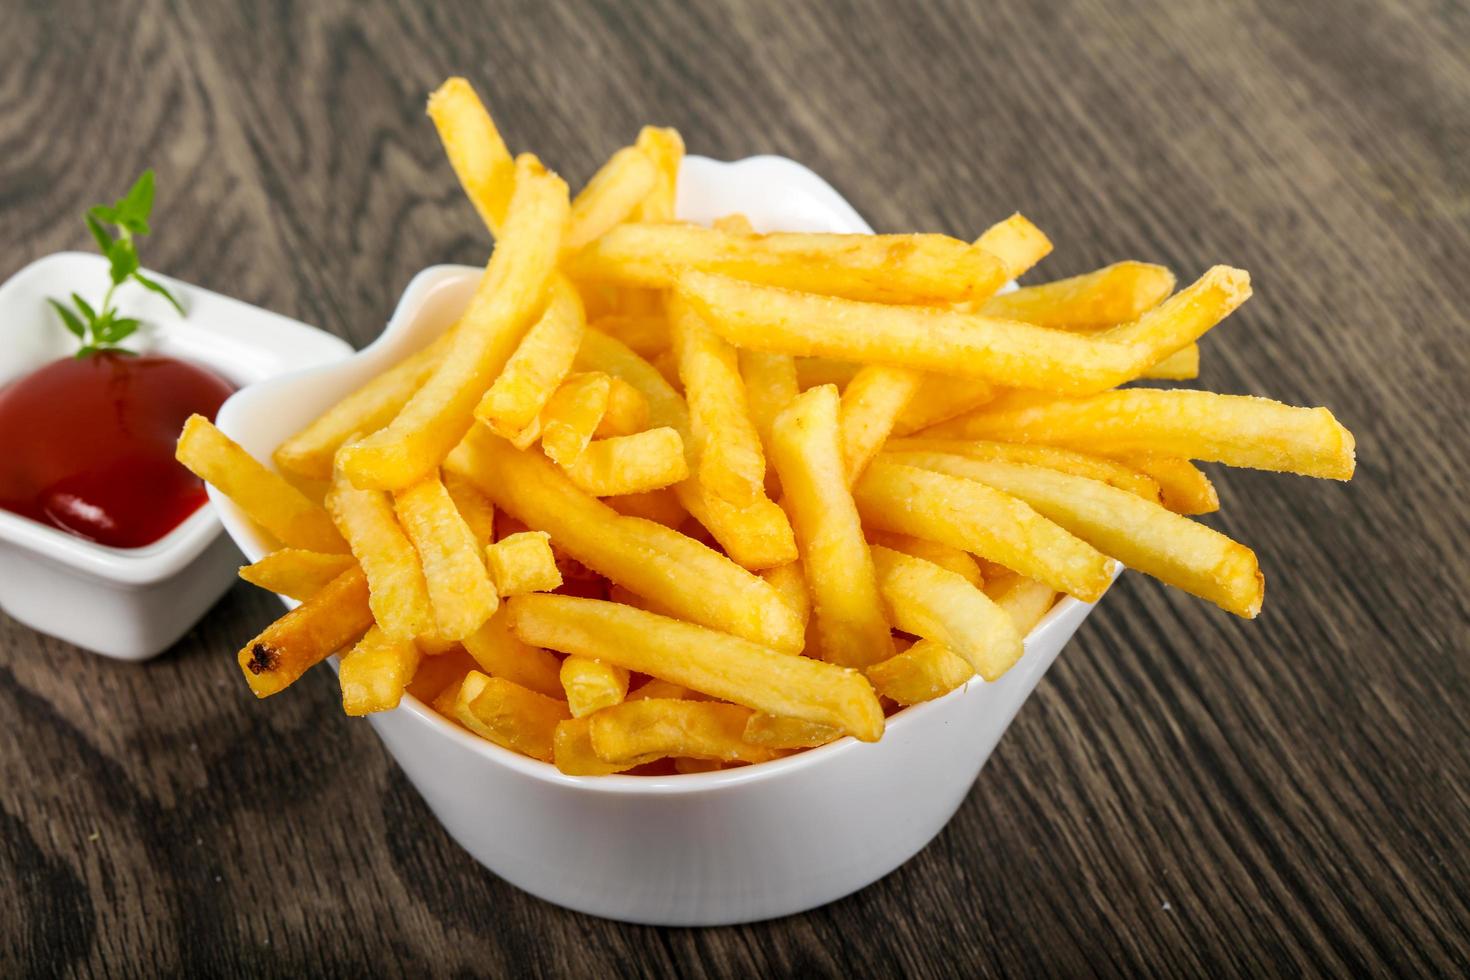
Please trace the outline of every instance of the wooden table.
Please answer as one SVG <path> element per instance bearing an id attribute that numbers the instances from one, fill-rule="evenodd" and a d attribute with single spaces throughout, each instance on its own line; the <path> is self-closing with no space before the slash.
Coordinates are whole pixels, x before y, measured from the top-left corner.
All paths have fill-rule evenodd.
<path id="1" fill-rule="evenodd" d="M 1351 486 L 1213 468 L 1226 509 L 1210 522 L 1258 548 L 1271 588 L 1265 615 L 1248 624 L 1134 574 L 1114 589 L 1022 712 L 950 828 L 908 865 L 862 893 L 807 915 L 740 928 L 673 931 L 628 927 L 551 908 L 494 878 L 449 841 L 364 723 L 341 718 L 332 674 L 321 670 L 269 704 L 249 698 L 232 659 L 237 644 L 279 612 L 275 599 L 240 585 L 170 653 L 142 667 L 109 662 L 0 619 L 0 884 L 0 973 L 308 975 L 326 973 L 685 975 L 1461 974 L 1470 969 L 1470 754 L 1465 477 L 1470 284 L 1470 15 L 1456 4 L 1142 2 L 950 6 L 608 3 L 581 10 L 535 4 L 129 3 L 11 5 L 0 38 L 0 215 L 4 275 L 54 249 L 91 247 L 79 215 L 150 164 L 159 170 L 159 205 L 144 261 L 181 278 L 322 326 L 362 345 L 374 338 L 409 276 L 433 262 L 482 262 L 488 247 L 423 114 L 424 95 L 448 73 L 466 73 L 487 95 L 513 146 L 533 148 L 577 184 L 646 120 L 678 126 L 693 151 L 721 158 L 786 153 L 827 176 L 881 230 L 930 229 L 964 236 L 1019 208 L 1059 243 L 1044 272 L 1064 276 L 1128 256 L 1167 263 L 1188 277 L 1221 260 L 1251 269 L 1257 296 L 1204 344 L 1203 386 L 1331 406 L 1358 436 L 1360 467 Z"/>

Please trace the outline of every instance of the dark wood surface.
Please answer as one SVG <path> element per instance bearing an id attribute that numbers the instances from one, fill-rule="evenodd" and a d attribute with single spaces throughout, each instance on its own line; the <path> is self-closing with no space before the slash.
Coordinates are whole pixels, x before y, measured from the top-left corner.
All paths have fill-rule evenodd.
<path id="1" fill-rule="evenodd" d="M 1128 256 L 1167 263 L 1188 278 L 1217 260 L 1249 268 L 1256 298 L 1204 343 L 1204 386 L 1332 407 L 1359 437 L 1359 475 L 1349 486 L 1243 471 L 1215 472 L 1226 509 L 1212 523 L 1258 548 L 1270 584 L 1265 615 L 1249 624 L 1132 574 L 1116 587 L 1031 698 L 950 827 L 909 865 L 852 898 L 789 920 L 718 930 L 637 929 L 568 913 L 522 894 L 474 864 L 439 828 L 364 723 L 341 718 L 332 676 L 323 670 L 267 704 L 249 697 L 232 660 L 238 642 L 278 613 L 275 599 L 240 585 L 173 651 L 146 666 L 118 665 L 0 620 L 0 975 L 538 974 L 829 975 L 1465 974 L 1470 968 L 1470 765 L 1465 477 L 1470 285 L 1470 13 L 1463 4 L 1172 0 L 940 6 L 763 4 L 195 3 L 7 3 L 0 32 L 0 273 L 60 248 L 91 247 L 78 215 L 150 164 L 159 170 L 158 232 L 144 250 L 148 265 L 367 343 L 416 269 L 442 261 L 482 262 L 487 246 L 422 113 L 425 94 L 448 73 L 465 73 L 485 92 L 513 147 L 533 148 L 576 183 L 647 121 L 677 125 L 693 151 L 723 158 L 782 152 L 826 175 L 881 230 L 931 229 L 965 236 L 1020 208 L 1059 243 L 1043 270 L 1061 276 Z"/>

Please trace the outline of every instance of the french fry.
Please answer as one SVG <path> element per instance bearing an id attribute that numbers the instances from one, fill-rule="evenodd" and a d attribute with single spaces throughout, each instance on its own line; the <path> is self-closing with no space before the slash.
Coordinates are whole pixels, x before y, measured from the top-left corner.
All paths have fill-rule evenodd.
<path id="1" fill-rule="evenodd" d="M 1023 641 L 1007 613 L 961 576 L 938 565 L 887 548 L 877 547 L 871 550 L 881 593 L 895 627 L 908 633 L 940 643 L 969 662 L 976 672 L 988 680 L 998 679 L 1021 657 Z"/>
<path id="2" fill-rule="evenodd" d="M 635 211 L 635 217 L 642 222 L 665 222 L 674 220 L 677 180 L 684 154 L 684 143 L 679 133 L 671 128 L 645 126 L 640 132 L 635 145 L 655 163 L 659 176 L 657 184 Z"/>
<path id="3" fill-rule="evenodd" d="M 783 510 L 766 498 L 747 508 L 738 508 L 703 490 L 695 481 L 684 481 L 674 488 L 681 504 L 701 525 L 705 526 L 735 562 L 747 569 L 763 569 L 796 560 L 797 554 L 795 539 Z M 602 371 L 620 377 L 639 390 L 648 402 L 651 424 L 672 426 L 680 433 L 692 471 L 696 471 L 688 412 L 681 397 L 650 364 L 621 343 L 590 329 L 577 356 L 579 368 Z"/>
<path id="4" fill-rule="evenodd" d="M 1013 573 L 987 580 L 985 590 L 987 595 L 1010 616 L 1018 632 L 1026 637 L 1055 604 L 1058 593 L 1049 586 L 1036 580 Z"/>
<path id="5" fill-rule="evenodd" d="M 923 383 L 924 376 L 916 371 L 879 365 L 869 365 L 862 368 L 842 391 L 840 405 L 840 422 L 842 453 L 849 484 L 857 479 L 888 438 L 898 417 Z"/>
<path id="6" fill-rule="evenodd" d="M 954 378 L 930 373 L 900 414 L 893 428 L 894 435 L 904 436 L 971 411 L 991 401 L 995 396 L 995 388 L 987 383 L 965 378 Z"/>
<path id="7" fill-rule="evenodd" d="M 453 678 L 430 702 L 432 708 L 447 720 L 458 727 L 463 728 L 457 717 L 456 706 L 460 690 L 469 672 L 466 672 Z"/>
<path id="8" fill-rule="evenodd" d="M 943 696 L 968 682 L 975 674 L 974 668 L 968 661 L 937 641 L 928 638 L 919 640 L 908 649 L 881 663 L 868 667 L 866 674 L 878 693 L 902 705 L 916 704 Z"/>
<path id="9" fill-rule="evenodd" d="M 725 763 L 715 759 L 702 759 L 686 757 L 675 757 L 673 761 L 673 767 L 676 773 L 683 775 L 692 775 L 719 771 L 726 767 Z"/>
<path id="10" fill-rule="evenodd" d="M 594 440 L 564 468 L 571 480 L 585 492 L 597 497 L 636 494 L 671 486 L 687 479 L 690 475 L 680 435 L 673 427 L 659 427 L 630 435 Z"/>
<path id="11" fill-rule="evenodd" d="M 1199 377 L 1200 349 L 1197 343 L 1192 343 L 1177 350 L 1153 364 L 1139 376 L 1143 379 L 1170 380 L 1189 380 Z"/>
<path id="12" fill-rule="evenodd" d="M 749 744 L 776 750 L 790 750 L 821 746 L 842 737 L 843 732 L 837 728 L 800 719 L 788 718 L 757 712 L 751 714 L 746 723 L 741 739 Z"/>
<path id="13" fill-rule="evenodd" d="M 621 763 L 640 758 L 669 756 L 753 763 L 774 759 L 777 753 L 769 748 L 748 743 L 742 738 L 747 722 L 752 714 L 750 709 L 732 704 L 678 700 L 646 699 L 617 705 L 598 712 L 590 718 L 590 732 L 593 748 L 599 758 L 612 763 Z"/>
<path id="14" fill-rule="evenodd" d="M 490 677 L 472 670 L 462 682 L 455 703 L 455 717 L 464 726 L 484 738 L 506 748 L 545 762 L 552 762 L 554 736 L 557 725 L 570 717 L 566 703 L 542 695 L 501 678 Z"/>
<path id="15" fill-rule="evenodd" d="M 176 459 L 201 479 L 213 485 L 238 505 L 253 520 L 287 547 L 333 553 L 345 551 L 345 544 L 323 508 L 309 499 L 282 477 L 264 466 L 202 416 L 194 414 L 185 422 L 176 449 Z"/>
<path id="16" fill-rule="evenodd" d="M 752 421 L 735 349 L 713 333 L 688 306 L 676 297 L 671 298 L 668 308 L 679 372 L 689 407 L 691 432 L 698 461 L 697 478 L 712 493 L 739 507 L 752 506 L 764 492 L 765 461 L 759 435 Z"/>
<path id="17" fill-rule="evenodd" d="M 503 678 L 546 696 L 558 698 L 563 696 L 560 674 L 561 661 L 546 650 L 526 644 L 513 635 L 509 629 L 507 609 L 503 606 L 474 633 L 464 639 L 463 646 L 478 668 L 491 676 Z"/>
<path id="18" fill-rule="evenodd" d="M 435 473 L 395 495 L 395 510 L 400 524 L 418 555 L 436 626 L 435 636 L 457 642 L 478 629 L 495 611 L 499 601 L 495 586 L 486 570 L 479 542 Z"/>
<path id="19" fill-rule="evenodd" d="M 541 309 L 547 283 L 552 274 L 567 219 L 568 205 L 566 184 L 545 170 L 534 157 L 524 156 L 516 164 L 515 188 L 501 237 L 475 293 L 461 317 L 452 348 L 436 370 L 387 427 L 339 451 L 338 464 L 359 487 L 400 490 L 429 474 L 457 444 L 473 421 L 473 411 Z"/>
<path id="20" fill-rule="evenodd" d="M 1053 250 L 1053 245 L 1044 233 L 1020 213 L 1014 213 L 1008 218 L 992 226 L 977 239 L 975 244 L 1000 260 L 1008 278 L 1017 278 L 1037 264 Z"/>
<path id="21" fill-rule="evenodd" d="M 1127 492 L 1093 480 L 1038 467 L 975 460 L 937 454 L 903 454 L 894 458 L 958 477 L 978 481 L 1026 501 L 1039 512 L 1125 564 L 1246 618 L 1253 618 L 1260 610 L 1265 585 L 1253 551 L 1220 533 Z"/>
<path id="22" fill-rule="evenodd" d="M 351 554 L 324 553 L 300 549 L 283 548 L 270 553 L 258 561 L 239 570 L 242 579 L 257 586 L 301 602 L 307 601 L 340 575 L 357 565 Z"/>
<path id="23" fill-rule="evenodd" d="M 762 578 L 780 593 L 782 597 L 797 613 L 804 625 L 808 622 L 811 612 L 811 599 L 800 561 L 795 561 L 765 570 L 760 573 Z"/>
<path id="24" fill-rule="evenodd" d="M 819 656 L 841 666 L 865 666 L 893 655 L 890 630 L 882 615 L 873 564 L 847 480 L 840 442 L 838 395 L 834 387 L 825 386 L 802 393 L 774 421 L 772 435 L 773 459 L 785 493 L 783 503 L 791 517 L 813 601 Z"/>
<path id="25" fill-rule="evenodd" d="M 593 329 L 617 340 L 644 358 L 653 358 L 671 348 L 672 340 L 667 319 L 663 315 L 649 314 L 609 314 L 598 318 L 589 324 Z"/>
<path id="26" fill-rule="evenodd" d="M 1174 290 L 1175 278 L 1169 270 L 1161 266 L 1127 260 L 1086 274 L 1037 285 L 1026 286 L 1008 293 L 994 295 L 986 301 L 981 310 L 986 315 L 1065 330 L 1093 332 L 1133 321 L 1165 299 Z"/>
<path id="27" fill-rule="evenodd" d="M 494 506 L 472 482 L 460 475 L 447 471 L 440 474 L 443 484 L 460 515 L 466 523 L 478 545 L 482 546 L 495 540 L 495 521 Z"/>
<path id="28" fill-rule="evenodd" d="M 373 624 L 367 581 L 360 568 L 351 568 L 306 602 L 287 613 L 250 641 L 236 656 L 251 691 L 260 699 L 284 690 L 310 668 L 335 652 L 360 638 Z"/>
<path id="29" fill-rule="evenodd" d="M 765 452 L 769 453 L 770 428 L 777 414 L 789 404 L 799 392 L 795 359 L 788 355 L 739 350 L 738 355 L 739 370 L 745 386 L 747 403 L 751 419 L 761 440 Z"/>
<path id="30" fill-rule="evenodd" d="M 411 682 L 407 685 L 406 692 L 424 704 L 432 706 L 437 696 L 452 684 L 457 692 L 458 684 L 470 669 L 474 669 L 476 665 L 462 646 L 454 644 L 442 655 L 431 656 L 426 653 L 420 660 Z"/>
<path id="31" fill-rule="evenodd" d="M 569 655 L 561 664 L 560 677 L 567 703 L 574 718 L 580 718 L 622 702 L 627 695 L 629 679 L 628 670 L 599 660 Z"/>
<path id="32" fill-rule="evenodd" d="M 626 696 L 625 700 L 640 700 L 649 698 L 682 699 L 690 697 L 692 693 L 686 687 L 656 678 L 652 678 Z"/>
<path id="33" fill-rule="evenodd" d="M 676 530 L 688 519 L 688 512 L 680 505 L 675 489 L 667 487 L 638 493 L 604 496 L 601 501 L 623 516 L 643 518 Z"/>
<path id="34" fill-rule="evenodd" d="M 861 368 L 861 364 L 824 357 L 793 357 L 796 370 L 799 390 L 804 390 L 830 383 L 841 390 L 848 384 Z M 742 348 L 743 355 L 749 352 Z"/>
<path id="35" fill-rule="evenodd" d="M 875 460 L 853 490 L 860 515 L 868 526 L 950 544 L 1027 574 L 1086 601 L 1096 601 L 1111 583 L 1110 565 L 1105 555 L 1050 521 L 1017 498 L 969 480 L 907 465 L 884 455 Z"/>
<path id="36" fill-rule="evenodd" d="M 554 590 L 564 583 L 550 544 L 550 535 L 540 531 L 527 531 L 511 534 L 485 548 L 485 564 L 499 594 L 509 596 L 533 592 Z"/>
<path id="37" fill-rule="evenodd" d="M 805 657 L 791 656 L 735 636 L 614 603 L 563 596 L 541 594 L 517 597 L 509 602 L 511 628 L 522 640 L 576 655 L 600 659 L 763 712 L 813 721 L 835 727 L 866 741 L 876 740 L 883 730 L 883 711 L 866 680 L 858 672 Z"/>
<path id="38" fill-rule="evenodd" d="M 548 457 L 564 466 L 576 459 L 591 441 L 608 408 L 611 384 L 608 375 L 600 372 L 584 372 L 569 377 L 552 395 L 541 416 L 542 447 Z"/>
<path id="39" fill-rule="evenodd" d="M 985 299 L 1008 278 L 1002 263 L 985 250 L 942 235 L 871 235 L 792 233 L 760 235 L 733 234 L 689 224 L 626 224 L 616 227 L 568 261 L 567 270 L 573 279 L 659 289 L 673 288 L 682 274 L 692 270 L 718 273 L 754 283 L 873 302 L 920 304 Z"/>
<path id="40" fill-rule="evenodd" d="M 747 216 L 741 213 L 731 213 L 716 219 L 712 222 L 711 227 L 729 234 L 743 234 L 750 235 L 755 234 L 755 229 Z"/>
<path id="41" fill-rule="evenodd" d="M 563 249 L 569 254 L 573 254 L 627 218 L 656 187 L 660 178 L 658 167 L 648 155 L 636 147 L 626 147 L 613 154 L 572 201 L 568 229 Z"/>
<path id="42" fill-rule="evenodd" d="M 648 404 L 642 393 L 619 377 L 609 376 L 609 391 L 608 408 L 594 434 L 596 438 L 607 438 L 632 435 L 648 429 L 649 413 Z"/>
<path id="43" fill-rule="evenodd" d="M 375 626 L 340 659 L 339 678 L 344 712 L 351 716 L 360 716 L 396 708 L 417 668 L 421 655 L 420 649 L 413 641 L 394 639 Z"/>
<path id="44" fill-rule="evenodd" d="M 336 451 L 351 437 L 373 433 L 388 425 L 435 371 L 452 345 L 454 332 L 453 327 L 428 345 L 377 376 L 334 404 L 307 426 L 281 444 L 271 458 L 282 471 L 322 480 L 330 480 Z"/>
<path id="45" fill-rule="evenodd" d="M 516 179 L 516 164 L 485 107 L 467 80 L 456 77 L 447 80 L 429 97 L 428 114 L 434 123 L 456 176 L 487 227 L 498 236 L 506 220 Z"/>
<path id="46" fill-rule="evenodd" d="M 1193 343 L 1247 300 L 1251 294 L 1249 275 L 1243 270 L 1221 265 L 1211 268 L 1196 281 L 1133 320 L 1094 335 L 1141 351 L 1142 359 L 1129 377 L 1136 377 L 1180 349 Z"/>
<path id="47" fill-rule="evenodd" d="M 1152 453 L 1237 466 L 1343 480 L 1351 479 L 1354 467 L 1354 439 L 1325 408 L 1296 408 L 1262 398 L 1189 390 L 1126 389 L 1075 399 L 1059 399 L 1037 405 L 992 411 L 984 409 L 929 430 L 930 436 L 977 439 L 997 439 L 1041 443 L 1118 456 Z"/>
<path id="48" fill-rule="evenodd" d="M 1144 474 L 1159 485 L 1163 505 L 1177 513 L 1188 515 L 1198 515 L 1216 512 L 1220 509 L 1219 497 L 1212 483 L 1202 471 L 1187 459 L 1150 454 L 1120 456 L 1119 462 Z"/>
<path id="49" fill-rule="evenodd" d="M 998 383 L 1063 392 L 1090 392 L 1110 387 L 1147 366 L 1147 354 L 1128 344 L 936 307 L 887 305 L 794 291 L 691 270 L 679 277 L 677 287 L 715 332 L 738 347 L 803 356 L 818 356 L 944 373 Z"/>
<path id="50" fill-rule="evenodd" d="M 497 433 L 519 445 L 530 444 L 522 438 L 535 425 L 542 410 L 569 373 L 585 327 L 585 317 L 580 300 L 574 288 L 562 276 L 554 276 L 551 282 L 546 310 L 525 335 L 475 410 L 475 415 Z"/>
<path id="51" fill-rule="evenodd" d="M 409 640 L 433 632 L 435 620 L 419 556 L 398 521 L 390 497 L 382 491 L 356 489 L 340 470 L 327 497 L 327 508 L 338 529 L 349 544 L 369 583 L 371 608 L 377 624 L 393 638 Z"/>
<path id="52" fill-rule="evenodd" d="M 603 576 L 641 595 L 651 596 L 692 621 L 786 651 L 799 652 L 804 641 L 799 617 L 770 585 L 703 544 L 653 522 L 625 517 L 581 491 L 549 462 L 518 451 L 482 428 L 473 432 L 451 459 L 450 468 L 461 468 L 501 508 L 531 527 L 546 531 L 566 553 Z"/>
<path id="53" fill-rule="evenodd" d="M 590 718 L 574 718 L 557 723 L 553 737 L 553 762 L 563 774 L 583 776 L 608 775 L 624 771 L 653 760 L 644 758 L 635 759 L 620 763 L 608 763 L 596 755 L 591 739 Z"/>
<path id="54" fill-rule="evenodd" d="M 1143 472 L 1116 460 L 1046 445 L 968 440 L 930 438 L 922 437 L 891 439 L 884 448 L 891 453 L 914 452 L 936 452 L 979 459 L 1041 466 L 1105 482 L 1155 502 L 1161 501 L 1161 488 L 1158 482 Z"/>
<path id="55" fill-rule="evenodd" d="M 876 530 L 868 532 L 867 536 L 870 546 L 881 546 L 917 558 L 931 562 L 959 575 L 976 588 L 982 588 L 984 584 L 984 575 L 977 561 L 968 553 L 949 544 L 886 531 Z"/>

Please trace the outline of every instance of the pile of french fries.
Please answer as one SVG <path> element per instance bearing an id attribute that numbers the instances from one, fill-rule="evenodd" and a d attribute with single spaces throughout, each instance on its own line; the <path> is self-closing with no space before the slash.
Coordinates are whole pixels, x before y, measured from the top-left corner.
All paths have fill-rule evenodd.
<path id="1" fill-rule="evenodd" d="M 1260 611 L 1264 585 L 1253 551 L 1191 518 L 1219 507 L 1198 460 L 1347 480 L 1354 469 L 1354 440 L 1327 410 L 1201 391 L 1119 387 L 1137 379 L 1196 377 L 1200 338 L 1251 295 L 1247 273 L 1219 265 L 1179 291 L 1169 270 L 1136 261 L 1001 293 L 1052 249 L 1045 235 L 1017 214 L 968 243 L 941 235 L 759 234 L 737 213 L 704 227 L 674 220 L 673 201 L 683 148 L 676 131 L 647 127 L 575 196 L 530 153 L 513 158 L 471 86 L 451 78 L 428 101 L 452 167 L 497 243 L 468 308 L 444 335 L 342 400 L 278 448 L 268 468 L 197 416 L 184 427 L 177 458 L 240 505 L 281 547 L 241 572 L 246 580 L 302 602 L 239 651 L 244 678 L 259 697 L 275 694 L 338 650 L 343 707 L 352 716 L 393 709 L 407 691 L 482 738 L 575 774 L 696 772 L 764 761 L 844 737 L 879 740 L 888 714 L 1007 671 L 1059 594 L 1098 600 L 1119 561 L 1247 618 Z"/>

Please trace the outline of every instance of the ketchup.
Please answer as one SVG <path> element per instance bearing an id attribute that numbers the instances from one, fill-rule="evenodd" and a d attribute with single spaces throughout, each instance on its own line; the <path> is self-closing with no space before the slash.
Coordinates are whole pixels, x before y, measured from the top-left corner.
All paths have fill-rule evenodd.
<path id="1" fill-rule="evenodd" d="M 140 547 L 158 540 L 200 507 L 206 499 L 202 482 L 174 459 L 175 443 L 185 420 L 194 412 L 212 418 L 234 388 L 208 369 L 168 357 L 106 351 L 82 357 L 58 360 L 0 389 L 0 507 L 91 541 L 118 548 Z"/>

